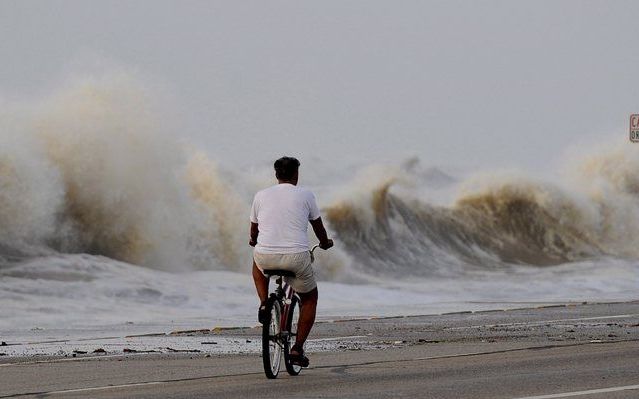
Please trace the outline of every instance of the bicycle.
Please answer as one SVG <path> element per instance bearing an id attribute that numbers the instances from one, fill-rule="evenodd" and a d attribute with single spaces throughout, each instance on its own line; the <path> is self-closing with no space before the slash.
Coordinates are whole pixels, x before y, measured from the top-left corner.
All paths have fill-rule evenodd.
<path id="1" fill-rule="evenodd" d="M 264 270 L 264 274 L 269 278 L 276 277 L 277 288 L 269 296 L 266 303 L 266 311 L 269 316 L 263 325 L 262 340 L 262 355 L 265 374 L 270 379 L 275 379 L 279 373 L 283 352 L 285 366 L 288 373 L 293 376 L 299 375 L 303 367 L 290 363 L 290 351 L 296 340 L 300 305 L 300 298 L 289 285 L 283 282 L 283 277 L 296 277 L 292 271 L 272 269 L 274 270 Z M 315 244 L 310 251 L 311 263 L 314 263 L 314 250 L 320 246 Z"/>

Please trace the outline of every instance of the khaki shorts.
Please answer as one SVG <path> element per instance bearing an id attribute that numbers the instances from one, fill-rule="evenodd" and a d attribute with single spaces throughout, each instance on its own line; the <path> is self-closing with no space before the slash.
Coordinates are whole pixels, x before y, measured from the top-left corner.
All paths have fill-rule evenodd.
<path id="1" fill-rule="evenodd" d="M 266 254 L 254 252 L 254 262 L 261 271 L 272 269 L 278 269 L 287 270 L 295 273 L 296 277 L 293 278 L 289 277 L 284 278 L 285 282 L 291 286 L 297 293 L 307 293 L 313 290 L 317 285 L 314 277 L 314 273 L 311 264 L 311 257 L 308 251 L 290 254 Z"/>

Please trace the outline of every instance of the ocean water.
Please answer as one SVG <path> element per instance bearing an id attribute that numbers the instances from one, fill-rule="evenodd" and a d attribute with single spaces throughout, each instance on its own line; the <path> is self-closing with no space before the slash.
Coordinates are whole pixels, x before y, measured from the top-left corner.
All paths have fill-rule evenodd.
<path id="1" fill-rule="evenodd" d="M 247 245 L 249 208 L 254 192 L 274 183 L 270 162 L 230 170 L 217 163 L 206 150 L 193 147 L 163 123 L 145 89 L 126 76 L 79 80 L 47 98 L 30 103 L 1 105 L 0 129 L 0 331 L 16 333 L 33 329 L 76 329 L 137 324 L 157 328 L 255 325 L 256 298 L 250 275 L 252 249 Z M 390 164 L 371 162 L 342 165 L 302 160 L 301 182 L 316 192 L 325 221 L 336 243 L 335 248 L 318 254 L 315 267 L 320 283 L 320 317 L 408 315 L 570 301 L 636 300 L 639 280 L 639 155 L 627 146 L 606 143 L 569 161 L 559 176 L 544 180 L 523 172 L 455 171 L 413 158 Z"/>

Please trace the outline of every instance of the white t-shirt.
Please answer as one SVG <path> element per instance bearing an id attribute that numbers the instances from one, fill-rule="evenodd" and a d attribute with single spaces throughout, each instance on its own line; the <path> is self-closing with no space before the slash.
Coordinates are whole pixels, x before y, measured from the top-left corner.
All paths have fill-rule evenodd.
<path id="1" fill-rule="evenodd" d="M 286 254 L 303 252 L 309 250 L 309 243 L 307 233 L 308 224 L 310 220 L 315 220 L 321 216 L 313 193 L 307 189 L 287 183 L 282 183 L 260 191 L 255 195 L 251 211 L 250 221 L 259 225 L 259 234 L 255 250 L 260 253 Z"/>

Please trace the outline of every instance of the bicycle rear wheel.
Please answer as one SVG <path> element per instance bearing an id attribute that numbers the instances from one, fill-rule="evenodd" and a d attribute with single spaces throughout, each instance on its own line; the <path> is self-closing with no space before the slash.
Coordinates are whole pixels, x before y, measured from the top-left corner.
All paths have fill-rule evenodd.
<path id="1" fill-rule="evenodd" d="M 279 372 L 281 361 L 282 350 L 281 343 L 281 307 L 279 301 L 274 297 L 270 297 L 267 301 L 266 306 L 267 312 L 269 316 L 263 325 L 262 344 L 262 354 L 264 370 L 267 378 L 272 379 L 276 378 Z"/>
<path id="2" fill-rule="evenodd" d="M 296 340 L 297 335 L 300 307 L 300 303 L 297 295 L 293 295 L 288 311 L 286 327 L 288 334 L 284 343 L 284 353 L 285 365 L 288 373 L 293 376 L 297 375 L 301 372 L 302 366 L 290 364 L 290 351 Z"/>

